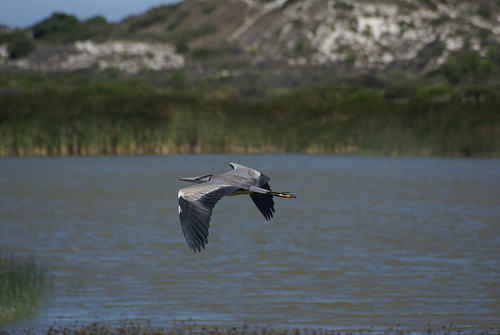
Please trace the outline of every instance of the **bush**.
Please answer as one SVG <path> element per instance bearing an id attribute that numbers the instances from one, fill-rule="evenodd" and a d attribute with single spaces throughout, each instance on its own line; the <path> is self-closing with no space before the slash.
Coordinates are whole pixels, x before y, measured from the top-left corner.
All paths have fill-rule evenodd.
<path id="1" fill-rule="evenodd" d="M 377 92 L 368 90 L 360 90 L 355 92 L 348 95 L 345 99 L 346 102 L 378 102 L 383 100 L 382 96 Z"/>
<path id="2" fill-rule="evenodd" d="M 416 84 L 410 83 L 396 83 L 386 88 L 384 95 L 384 98 L 388 100 L 406 100 L 414 98 L 418 92 L 418 88 Z"/>
<path id="3" fill-rule="evenodd" d="M 114 25 L 107 22 L 105 18 L 101 16 L 96 16 L 83 22 L 78 29 L 76 29 L 69 34 L 67 38 L 72 41 L 81 40 L 98 39 L 103 40 L 107 38 L 111 33 L 114 27 Z"/>
<path id="4" fill-rule="evenodd" d="M 191 51 L 191 56 L 195 58 L 205 59 L 211 57 L 213 54 L 213 50 L 209 48 L 198 48 Z"/>
<path id="5" fill-rule="evenodd" d="M 0 43 L 4 43 L 8 45 L 7 46 L 9 53 L 9 59 L 19 59 L 25 57 L 35 50 L 36 46 L 30 37 L 25 33 L 21 31 L 15 31 L 15 32 L 1 36 Z"/>
<path id="6" fill-rule="evenodd" d="M 495 63 L 491 53 L 486 57 L 481 56 L 478 51 L 466 48 L 450 56 L 439 68 L 436 72 L 443 74 L 448 79 L 450 83 L 456 84 L 464 81 L 480 77 L 489 73 L 494 69 Z M 489 51 L 494 50 L 490 48 Z"/>
<path id="7" fill-rule="evenodd" d="M 492 65 L 490 60 L 484 58 L 480 55 L 478 51 L 474 50 L 468 50 L 465 54 L 465 59 L 463 65 L 463 73 L 470 75 L 475 75 L 487 72 L 492 69 Z"/>
<path id="8" fill-rule="evenodd" d="M 33 35 L 35 39 L 47 38 L 52 35 L 56 35 L 65 34 L 69 33 L 78 29 L 81 25 L 79 21 L 74 15 L 70 15 L 62 13 L 55 13 L 49 18 L 44 20 L 33 27 Z"/>
<path id="9" fill-rule="evenodd" d="M 419 89 L 416 97 L 419 99 L 438 99 L 449 98 L 453 92 L 451 88 L 449 86 L 443 85 L 430 85 L 432 86 L 427 86 Z"/>
<path id="10" fill-rule="evenodd" d="M 443 74 L 451 83 L 458 83 L 461 79 L 462 77 L 460 65 L 458 59 L 454 56 L 450 56 L 440 67 L 438 71 L 439 72 Z"/>

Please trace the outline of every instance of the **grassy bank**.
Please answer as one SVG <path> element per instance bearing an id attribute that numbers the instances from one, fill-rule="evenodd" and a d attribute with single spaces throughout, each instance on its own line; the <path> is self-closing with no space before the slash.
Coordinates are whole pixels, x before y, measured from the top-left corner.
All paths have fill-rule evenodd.
<path id="1" fill-rule="evenodd" d="M 13 255 L 9 257 L 5 256 L 0 253 L 0 321 L 6 321 L 18 318 L 33 312 L 41 305 L 45 296 L 48 283 L 46 269 L 36 262 L 34 258 L 30 257 L 26 258 Z"/>
<path id="2" fill-rule="evenodd" d="M 301 153 L 352 153 L 388 155 L 467 157 L 500 157 L 500 101 L 495 99 L 454 98 L 447 89 L 435 88 L 430 93 L 423 90 L 411 97 L 400 99 L 380 90 L 367 90 L 335 85 L 296 89 L 265 95 L 245 97 L 228 93 L 232 89 L 212 89 L 202 86 L 177 91 L 113 82 L 95 84 L 88 82 L 70 89 L 44 89 L 41 83 L 36 88 L 0 94 L 0 156 L 135 154 L 294 152 Z"/>

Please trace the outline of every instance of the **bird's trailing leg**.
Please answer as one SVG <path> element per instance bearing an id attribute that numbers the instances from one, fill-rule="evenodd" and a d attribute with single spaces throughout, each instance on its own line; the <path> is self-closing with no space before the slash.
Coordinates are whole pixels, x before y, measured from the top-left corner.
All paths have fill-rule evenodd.
<path id="1" fill-rule="evenodd" d="M 295 198 L 297 197 L 289 192 L 276 192 L 265 189 L 255 186 L 250 186 L 249 191 L 251 193 L 256 193 L 270 195 L 278 197 L 287 198 Z"/>
<path id="2" fill-rule="evenodd" d="M 268 191 L 268 194 L 270 194 L 274 196 L 285 198 L 295 198 L 297 197 L 289 192 L 280 192 Z"/>

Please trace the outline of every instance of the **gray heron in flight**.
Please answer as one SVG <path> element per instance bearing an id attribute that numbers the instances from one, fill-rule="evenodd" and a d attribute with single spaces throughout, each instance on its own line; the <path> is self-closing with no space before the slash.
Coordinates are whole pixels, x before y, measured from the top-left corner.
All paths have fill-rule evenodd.
<path id="1" fill-rule="evenodd" d="M 275 212 L 273 197 L 292 198 L 296 198 L 296 196 L 288 192 L 272 192 L 268 183 L 271 178 L 255 170 L 236 163 L 228 163 L 234 170 L 224 173 L 203 175 L 195 177 L 185 178 L 181 178 L 178 180 L 196 183 L 197 185 L 192 186 L 181 189 L 178 194 L 179 214 L 182 230 L 188 245 L 193 252 L 200 252 L 208 242 L 209 229 L 212 211 L 216 203 L 224 196 L 229 196 L 247 194 L 249 195 L 266 220 L 270 220 Z"/>

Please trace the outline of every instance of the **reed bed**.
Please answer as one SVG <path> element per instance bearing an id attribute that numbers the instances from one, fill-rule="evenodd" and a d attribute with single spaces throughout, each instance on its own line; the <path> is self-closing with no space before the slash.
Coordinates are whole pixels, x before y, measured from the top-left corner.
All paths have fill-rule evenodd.
<path id="1" fill-rule="evenodd" d="M 55 324 L 47 329 L 42 330 L 28 329 L 17 332 L 5 332 L 0 331 L 1 335 L 16 334 L 35 335 L 35 334 L 58 335 L 161 335 L 359 335 L 405 335 L 409 334 L 436 335 L 496 335 L 500 334 L 500 329 L 484 327 L 472 328 L 460 328 L 453 325 L 439 327 L 434 329 L 430 326 L 423 330 L 406 330 L 400 326 L 390 327 L 379 329 L 374 328 L 358 330 L 335 330 L 291 327 L 279 328 L 243 325 L 244 326 L 206 326 L 176 325 L 169 327 L 154 327 L 150 323 L 144 324 L 127 321 L 119 325 L 113 326 L 102 323 L 93 323 L 89 325 L 59 326 Z"/>
<path id="2" fill-rule="evenodd" d="M 149 91 L 145 92 L 77 91 L 66 92 L 46 92 L 0 95 L 0 156 L 93 155 L 169 154 L 180 153 L 351 153 L 387 155 L 464 157 L 500 157 L 500 101 L 476 102 L 413 100 L 399 102 L 377 99 L 369 101 L 348 101 L 329 97 L 318 91 L 295 91 L 252 99 L 216 98 L 193 93 L 177 94 Z"/>
<path id="3" fill-rule="evenodd" d="M 6 257 L 0 254 L 0 321 L 5 321 L 15 319 L 36 311 L 41 305 L 45 296 L 48 285 L 48 277 L 46 268 L 38 263 L 33 257 L 21 257 L 13 255 Z"/>

